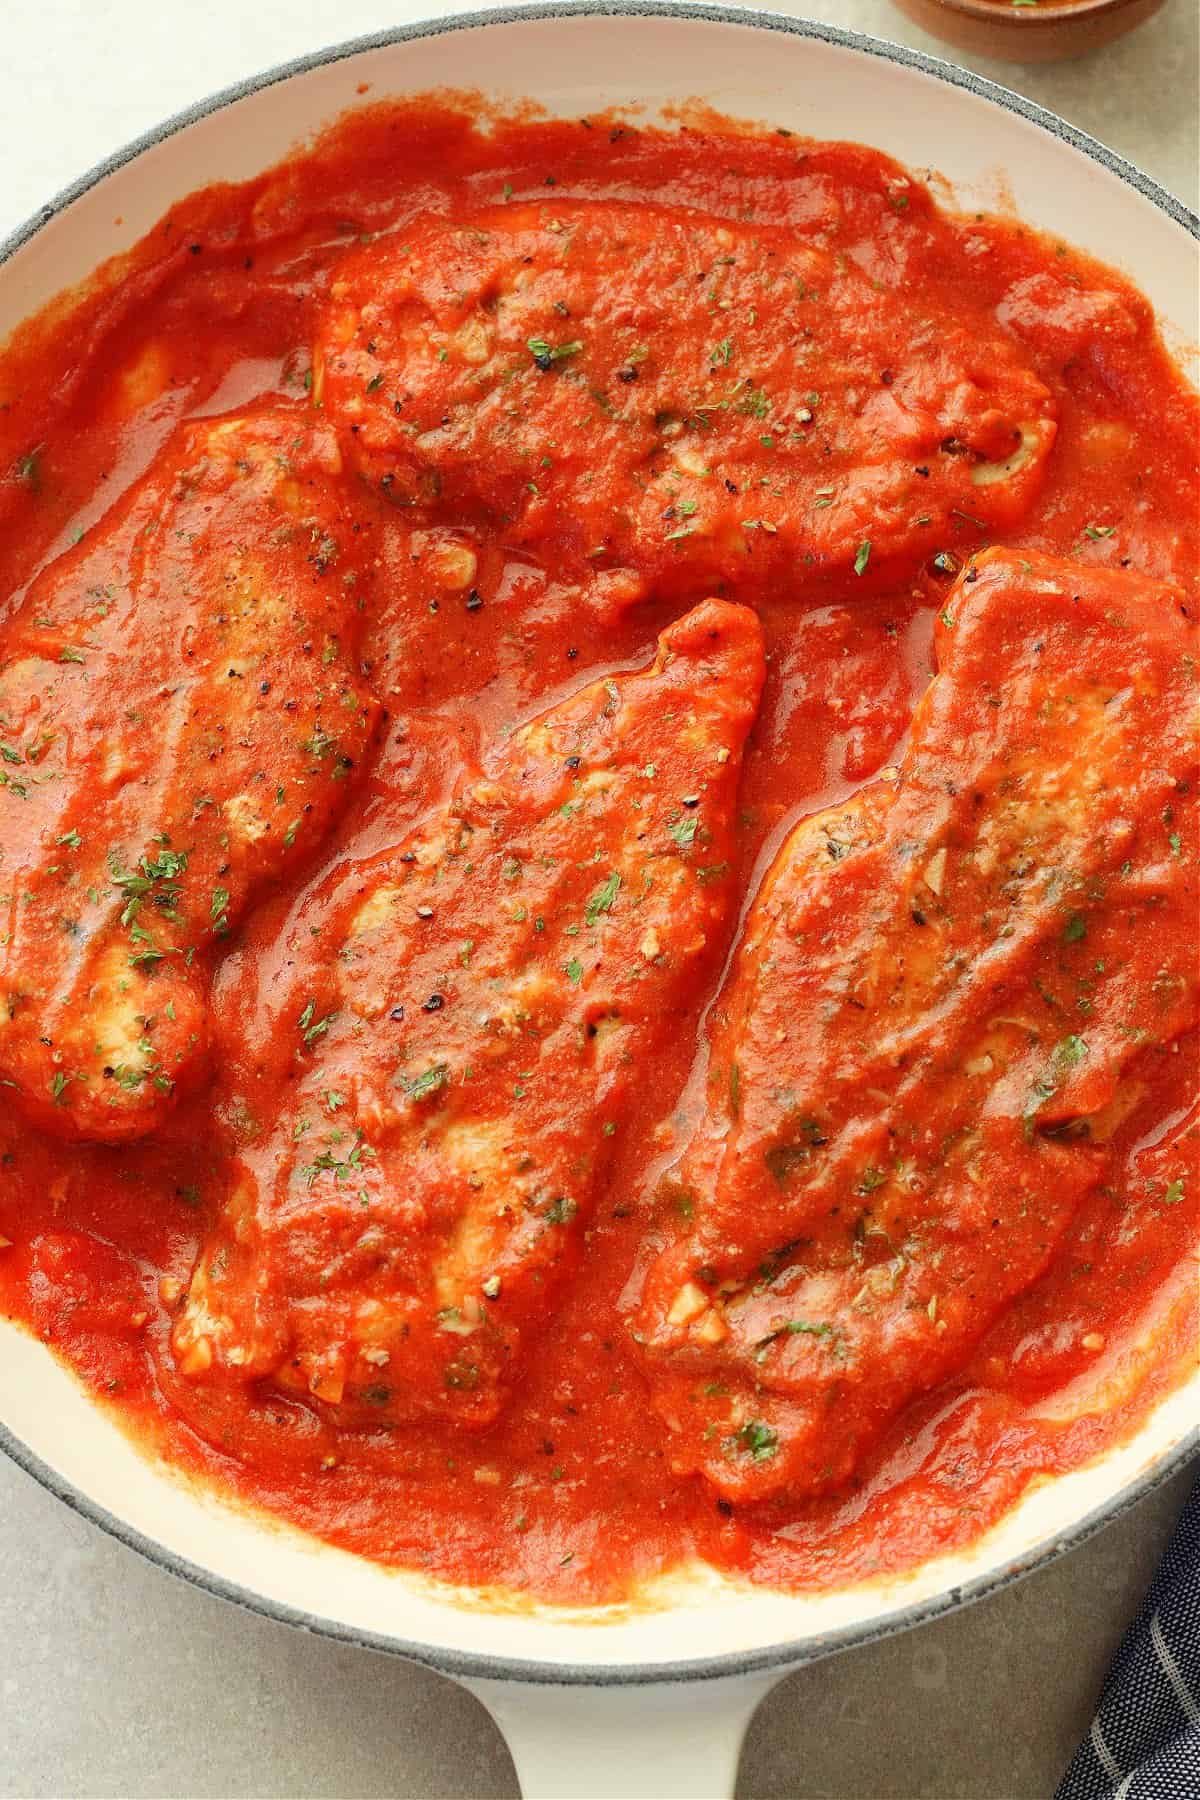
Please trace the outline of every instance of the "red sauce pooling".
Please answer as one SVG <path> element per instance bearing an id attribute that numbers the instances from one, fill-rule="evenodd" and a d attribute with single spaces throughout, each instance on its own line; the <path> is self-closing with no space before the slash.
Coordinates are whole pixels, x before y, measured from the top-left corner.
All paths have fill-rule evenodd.
<path id="1" fill-rule="evenodd" d="M 782 1495 L 736 1509 L 695 1476 L 676 1475 L 626 1330 L 621 1300 L 658 1204 L 659 1175 L 677 1160 L 702 1099 L 706 1045 L 701 995 L 630 1098 L 616 1165 L 590 1228 L 584 1257 L 526 1362 L 517 1403 L 480 1437 L 446 1423 L 340 1430 L 303 1398 L 180 1377 L 171 1353 L 172 1293 L 187 1284 L 222 1176 L 212 1109 L 270 1111 L 287 1078 L 281 1047 L 296 1027 L 272 999 L 286 988 L 294 902 L 347 843 L 359 854 L 394 849 L 420 810 L 452 789 L 465 754 L 590 678 L 647 664 L 657 632 L 684 609 L 679 594 L 610 616 L 587 612 L 551 558 L 484 547 L 490 603 L 475 612 L 410 605 L 424 574 L 399 562 L 366 624 L 362 663 L 385 707 L 407 668 L 422 671 L 417 700 L 404 676 L 404 709 L 330 843 L 244 924 L 216 975 L 214 1083 L 183 1100 L 151 1139 L 118 1148 L 61 1144 L 5 1114 L 0 1134 L 0 1301 L 173 1460 L 333 1541 L 383 1560 L 570 1600 L 620 1598 L 641 1578 L 693 1554 L 770 1584 L 819 1587 L 906 1565 L 980 1534 L 1037 1476 L 1072 1468 L 1124 1434 L 1194 1356 L 1195 1037 L 1161 1060 L 1133 1130 L 1117 1137 L 1113 1177 L 1083 1200 L 1045 1276 L 1003 1315 L 955 1379 L 906 1408 L 846 1490 L 799 1502 Z M 785 228 L 902 299 L 1014 337 L 1057 406 L 1058 438 L 1036 503 L 1005 543 L 1194 584 L 1197 544 L 1194 400 L 1158 340 L 1147 304 L 1124 279 L 1008 220 L 943 217 L 920 182 L 869 149 L 710 129 L 661 134 L 612 121 L 499 121 L 486 136 L 448 106 L 360 114 L 272 175 L 191 197 L 67 313 L 61 307 L 19 333 L 0 371 L 0 589 L 15 606 L 38 569 L 70 545 L 146 469 L 176 422 L 265 400 L 302 408 L 310 353 L 334 268 L 358 239 L 433 214 L 462 219 L 505 200 L 650 200 L 744 224 Z M 735 867 L 747 897 L 793 822 L 852 793 L 895 758 L 931 669 L 932 626 L 957 567 L 989 537 L 965 512 L 914 581 L 879 585 L 846 570 L 816 596 L 780 580 L 757 604 L 767 639 L 767 689 L 745 762 Z M 387 799 L 399 788 L 416 797 L 404 818 Z"/>

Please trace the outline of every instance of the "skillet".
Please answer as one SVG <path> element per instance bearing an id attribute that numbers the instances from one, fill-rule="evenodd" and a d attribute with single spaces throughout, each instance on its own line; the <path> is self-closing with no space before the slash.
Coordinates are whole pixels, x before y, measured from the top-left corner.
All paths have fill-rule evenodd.
<path id="1" fill-rule="evenodd" d="M 975 1545 L 897 1578 L 803 1597 L 744 1590 L 713 1575 L 683 1574 L 654 1610 L 589 1611 L 495 1605 L 368 1564 L 215 1497 L 146 1458 L 39 1343 L 0 1320 L 0 1447 L 67 1504 L 170 1572 L 248 1608 L 324 1635 L 417 1659 L 473 1688 L 506 1731 L 525 1795 L 713 1795 L 731 1792 L 740 1740 L 753 1709 L 775 1680 L 800 1663 L 910 1627 L 992 1591 L 1083 1541 L 1174 1471 L 1200 1443 L 1200 1369 L 1145 1419 L 1137 1434 L 1090 1465 L 1036 1487 Z M 890 44 L 793 18 L 703 5 L 591 0 L 577 6 L 535 5 L 432 20 L 319 52 L 239 85 L 184 113 L 94 168 L 0 247 L 0 337 L 55 293 L 143 235 L 171 204 L 210 180 L 249 178 L 357 102 L 364 82 L 372 101 L 445 87 L 481 88 L 499 100 L 533 98 L 550 112 L 573 116 L 620 100 L 656 111 L 695 95 L 732 116 L 763 118 L 815 137 L 863 139 L 915 168 L 934 162 L 960 205 L 996 206 L 999 172 L 1021 217 L 1132 273 L 1177 345 L 1195 330 L 1195 218 L 1140 172 L 1042 109 L 971 74 Z"/>

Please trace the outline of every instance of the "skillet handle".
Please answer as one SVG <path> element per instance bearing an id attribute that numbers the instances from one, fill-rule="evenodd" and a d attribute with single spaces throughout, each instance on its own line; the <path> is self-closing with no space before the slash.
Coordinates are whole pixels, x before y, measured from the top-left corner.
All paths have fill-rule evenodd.
<path id="1" fill-rule="evenodd" d="M 719 1680 L 604 1687 L 556 1686 L 474 1679 L 463 1683 L 480 1699 L 503 1733 L 513 1759 L 524 1800 L 684 1800 L 733 1800 L 741 1747 L 752 1715 L 782 1675 L 770 1672 Z"/>

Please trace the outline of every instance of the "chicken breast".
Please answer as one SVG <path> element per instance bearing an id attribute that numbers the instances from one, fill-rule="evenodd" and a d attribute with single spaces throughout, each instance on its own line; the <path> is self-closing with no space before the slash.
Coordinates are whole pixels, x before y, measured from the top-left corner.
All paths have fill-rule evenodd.
<path id="1" fill-rule="evenodd" d="M 590 570 L 629 565 L 659 590 L 731 582 L 746 596 L 768 584 L 856 574 L 867 588 L 909 573 L 927 552 L 1014 524 L 1030 505 L 1056 432 L 1053 399 L 1009 336 L 882 291 L 853 262 L 776 230 L 680 216 L 648 205 L 548 201 L 488 210 L 463 225 L 434 221 L 352 252 L 336 276 L 315 349 L 314 392 L 344 432 L 350 456 L 393 502 L 424 518 L 487 517 L 516 545 L 548 544 Z"/>
<path id="2" fill-rule="evenodd" d="M 310 855 L 341 809 L 373 733 L 378 709 L 357 675 L 355 656 L 368 534 L 339 489 L 341 459 L 333 433 L 283 412 L 202 421 L 180 429 L 143 479 L 85 538 L 36 577 L 0 644 L 0 1074 L 28 1118 L 59 1135 L 119 1141 L 151 1131 L 205 1061 L 207 962 L 256 892 Z"/>
<path id="3" fill-rule="evenodd" d="M 698 1470 L 731 1500 L 754 1500 L 782 1487 L 797 1495 L 842 1483 L 904 1403 L 952 1374 L 1002 1309 L 1041 1275 L 1083 1194 L 1105 1174 L 1107 1145 L 1145 1093 L 1137 1072 L 1196 1021 L 1196 664 L 1179 592 L 1133 577 L 999 550 L 982 554 L 955 586 L 937 629 L 938 674 L 917 708 L 910 746 L 895 779 L 800 824 L 786 841 L 755 902 L 714 1029 L 706 1114 L 665 1196 L 689 1222 L 649 1243 L 646 1279 L 632 1321 L 677 1468 Z"/>
<path id="4" fill-rule="evenodd" d="M 330 1406 L 344 1422 L 402 1422 L 429 1415 L 485 1426 L 504 1405 L 522 1341 L 553 1316 L 555 1289 L 580 1253 L 595 1193 L 647 1057 L 690 1004 L 724 948 L 734 894 L 734 812 L 741 755 L 764 677 L 760 627 L 748 610 L 710 601 L 669 627 L 648 670 L 594 682 L 514 731 L 399 847 L 330 876 L 341 906 L 313 919 L 311 994 L 295 1018 L 295 1077 L 280 1115 L 242 1147 L 173 1335 L 184 1374 L 264 1378 Z"/>

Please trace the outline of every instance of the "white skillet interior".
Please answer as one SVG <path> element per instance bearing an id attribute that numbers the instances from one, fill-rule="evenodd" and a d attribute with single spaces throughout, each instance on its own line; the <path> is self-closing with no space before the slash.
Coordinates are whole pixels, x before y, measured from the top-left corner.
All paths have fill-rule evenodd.
<path id="1" fill-rule="evenodd" d="M 206 182 L 253 176 L 350 106 L 442 87 L 480 89 L 498 100 L 534 98 L 550 112 L 575 117 L 621 102 L 658 110 L 698 96 L 718 110 L 814 136 L 867 141 L 920 171 L 932 167 L 949 180 L 959 205 L 994 208 L 1004 194 L 1023 218 L 1134 274 L 1177 346 L 1196 336 L 1196 262 L 1188 231 L 1165 210 L 1101 163 L 1019 113 L 916 67 L 903 52 L 876 55 L 778 21 L 779 31 L 700 9 L 517 17 L 501 13 L 458 27 L 441 20 L 424 36 L 399 36 L 258 87 L 145 147 L 71 200 L 0 264 L 0 340 L 35 308 L 141 237 L 174 202 Z M 567 1680 L 601 1669 L 649 1679 L 658 1665 L 702 1667 L 729 1654 L 746 1667 L 785 1643 L 795 1658 L 902 1623 L 913 1607 L 932 1612 L 1023 1567 L 1117 1502 L 1120 1495 L 1177 1454 L 1200 1418 L 1200 1372 L 1149 1417 L 1133 1441 L 1084 1470 L 1039 1486 L 970 1552 L 932 1561 L 908 1577 L 805 1598 L 750 1591 L 703 1576 L 671 1582 L 659 1605 L 605 1619 L 453 1597 L 334 1550 L 199 1491 L 139 1453 L 42 1346 L 0 1320 L 0 1426 L 16 1455 L 109 1526 L 176 1567 L 318 1628 L 411 1651 L 466 1673 L 474 1657 L 556 1667 Z"/>

